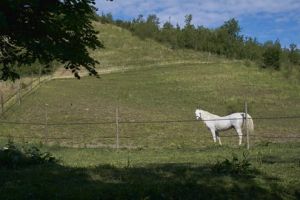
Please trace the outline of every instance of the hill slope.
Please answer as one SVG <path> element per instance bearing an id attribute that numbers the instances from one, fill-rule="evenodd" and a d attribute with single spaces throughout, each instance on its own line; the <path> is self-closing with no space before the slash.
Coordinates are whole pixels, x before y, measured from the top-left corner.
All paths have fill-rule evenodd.
<path id="1" fill-rule="evenodd" d="M 100 62 L 96 67 L 100 74 L 131 69 L 136 69 L 142 67 L 154 67 L 163 66 L 169 64 L 196 63 L 219 62 L 225 60 L 221 58 L 207 53 L 196 52 L 191 50 L 173 50 L 152 40 L 142 40 L 137 37 L 132 35 L 132 33 L 127 30 L 108 24 L 103 24 L 96 22 L 94 24 L 96 30 L 100 31 L 99 38 L 104 44 L 105 48 L 103 49 L 91 52 L 94 58 Z M 62 75 L 66 75 L 72 78 L 72 74 L 63 69 L 56 72 L 55 77 L 61 77 Z M 81 75 L 87 75 L 82 70 Z"/>
<path id="2" fill-rule="evenodd" d="M 212 140 L 210 134 L 202 123 L 184 122 L 186 120 L 194 120 L 194 109 L 199 106 L 203 109 L 219 115 L 224 115 L 232 112 L 243 111 L 244 100 L 248 100 L 249 112 L 254 118 L 293 116 L 300 114 L 300 86 L 285 79 L 279 74 L 271 74 L 254 67 L 246 67 L 243 62 L 227 60 L 198 52 L 183 50 L 172 50 L 150 40 L 143 41 L 138 38 L 132 36 L 130 32 L 110 25 L 95 24 L 106 47 L 107 48 L 91 53 L 102 63 L 97 67 L 100 73 L 115 72 L 104 75 L 99 79 L 86 77 L 79 81 L 75 79 L 62 79 L 49 81 L 29 96 L 25 98 L 21 106 L 17 106 L 5 116 L 7 121 L 29 122 L 29 124 L 1 124 L 1 134 L 22 137 L 44 138 L 46 142 L 55 143 L 71 146 L 115 146 L 115 130 L 116 108 L 119 107 L 119 120 L 126 123 L 120 123 L 120 146 L 161 148 L 166 147 L 196 147 L 210 145 Z M 300 118 L 292 119 L 269 120 L 261 119 L 254 120 L 257 136 L 293 136 L 300 131 Z M 231 132 L 220 135 L 234 136 L 223 138 L 223 144 L 237 144 L 238 138 Z M 270 141 L 279 140 L 256 137 L 252 137 L 251 142 Z M 175 123 L 168 123 L 162 121 L 184 121 Z M 48 126 L 43 125 L 46 120 L 46 114 Z M 158 123 L 149 123 L 152 121 L 161 121 Z M 147 123 L 133 123 L 142 121 Z M 278 139 L 284 141 L 290 139 Z"/>

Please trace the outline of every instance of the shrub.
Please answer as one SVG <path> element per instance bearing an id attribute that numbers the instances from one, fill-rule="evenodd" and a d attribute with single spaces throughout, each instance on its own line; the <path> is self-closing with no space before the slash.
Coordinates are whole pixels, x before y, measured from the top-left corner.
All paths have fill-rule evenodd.
<path id="1" fill-rule="evenodd" d="M 253 171 L 252 167 L 251 169 L 251 164 L 248 158 L 248 153 L 243 152 L 243 158 L 241 159 L 239 159 L 237 155 L 233 154 L 232 158 L 231 160 L 227 159 L 221 162 L 218 161 L 217 163 L 212 166 L 212 171 L 215 173 L 227 175 L 250 175 Z"/>
<path id="2" fill-rule="evenodd" d="M 12 169 L 33 165 L 37 165 L 51 163 L 57 163 L 58 161 L 55 157 L 48 152 L 41 152 L 40 149 L 34 146 L 25 146 L 19 147 L 16 145 L 11 141 L 9 141 L 4 147 L 0 149 L 0 168 L 7 168 L 9 169 L 14 168 Z"/>
<path id="3" fill-rule="evenodd" d="M 276 70 L 279 70 L 280 68 L 280 63 L 281 51 L 280 44 L 275 42 L 274 44 L 271 43 L 266 45 L 266 48 L 262 56 L 263 56 L 263 68 L 272 68 Z"/>

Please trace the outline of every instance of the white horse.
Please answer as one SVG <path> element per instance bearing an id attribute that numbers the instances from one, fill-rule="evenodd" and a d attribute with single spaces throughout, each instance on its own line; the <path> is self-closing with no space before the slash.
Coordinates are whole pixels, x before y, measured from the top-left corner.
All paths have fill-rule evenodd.
<path id="1" fill-rule="evenodd" d="M 241 112 L 237 113 L 235 113 L 225 116 L 222 117 L 208 112 L 200 109 L 196 109 L 195 113 L 197 121 L 198 119 L 202 120 L 210 131 L 211 131 L 214 142 L 218 139 L 220 145 L 222 145 L 221 140 L 219 134 L 220 131 L 224 131 L 233 128 L 235 129 L 239 137 L 239 145 L 243 144 L 242 143 L 242 137 L 243 135 L 242 130 L 246 123 L 249 133 L 253 133 L 254 129 L 254 126 L 253 121 L 250 115 L 248 113 L 247 118 L 247 124 L 246 121 L 246 114 Z"/>

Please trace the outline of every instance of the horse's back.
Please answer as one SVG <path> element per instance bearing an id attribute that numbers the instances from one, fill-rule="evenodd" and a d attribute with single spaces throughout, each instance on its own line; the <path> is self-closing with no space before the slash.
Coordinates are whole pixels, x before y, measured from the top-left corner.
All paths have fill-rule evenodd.
<path id="1" fill-rule="evenodd" d="M 242 112 L 236 112 L 238 113 L 233 113 L 225 117 L 227 117 L 231 119 L 245 119 L 246 117 L 246 113 Z M 247 114 L 247 118 L 253 118 L 248 114 Z"/>
<path id="2" fill-rule="evenodd" d="M 234 128 L 241 128 L 245 118 L 245 113 L 240 112 L 236 113 L 233 113 L 225 117 L 227 118 L 231 121 L 230 122 Z"/>
<path id="3" fill-rule="evenodd" d="M 236 112 L 238 113 L 233 113 L 226 116 L 223 116 L 230 119 L 240 119 L 241 118 L 242 119 L 245 115 L 245 113 L 241 112 Z"/>

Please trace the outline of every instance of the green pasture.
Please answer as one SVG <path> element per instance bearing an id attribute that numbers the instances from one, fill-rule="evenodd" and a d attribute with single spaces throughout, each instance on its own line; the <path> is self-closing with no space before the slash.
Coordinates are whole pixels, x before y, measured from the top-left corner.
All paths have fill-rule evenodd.
<path id="1" fill-rule="evenodd" d="M 19 169 L 0 169 L 1 177 L 0 181 L 1 185 L 0 199 L 299 199 L 299 171 L 299 143 L 277 144 L 266 143 L 257 146 L 248 152 L 243 148 L 239 148 L 228 146 L 214 146 L 198 148 L 174 149 L 158 149 L 154 150 L 140 149 L 122 149 L 118 151 L 106 149 L 68 148 L 42 146 L 43 150 L 50 151 L 55 157 L 61 159 L 60 163 L 28 167 Z M 238 163 L 245 159 L 250 162 L 249 173 L 234 174 L 225 172 L 221 173 L 214 171 L 216 164 L 228 159 L 230 163 L 234 154 L 238 159 Z"/>
<path id="2" fill-rule="evenodd" d="M 255 132 L 250 139 L 253 144 L 266 141 L 275 142 L 282 142 L 300 140 L 292 137 L 299 136 L 300 122 L 299 116 L 300 110 L 300 86 L 286 80 L 278 74 L 271 74 L 257 69 L 247 67 L 240 63 L 218 63 L 214 64 L 174 64 L 136 70 L 130 70 L 102 75 L 100 79 L 85 77 L 80 80 L 72 79 L 58 79 L 47 82 L 25 98 L 20 106 L 16 106 L 4 115 L 4 121 L 18 123 L 1 123 L 1 134 L 7 136 L 16 136 L 23 140 L 27 137 L 40 138 L 54 145 L 81 147 L 87 146 L 92 147 L 114 146 L 116 131 L 116 109 L 118 108 L 120 143 L 120 147 L 139 148 L 176 148 L 208 146 L 212 144 L 211 135 L 202 122 L 195 121 L 194 110 L 199 106 L 203 109 L 219 115 L 223 115 L 244 110 L 244 102 L 248 101 L 249 113 L 254 118 Z M 237 145 L 238 138 L 232 130 L 221 134 L 224 144 Z M 288 118 L 272 119 L 289 116 L 298 116 L 298 118 Z M 48 126 L 43 125 L 47 121 Z"/>
<path id="3" fill-rule="evenodd" d="M 94 24 L 100 31 L 100 36 L 106 48 L 92 53 L 100 62 L 96 69 L 101 73 L 100 78 L 84 77 L 80 79 L 55 79 L 43 83 L 22 99 L 21 106 L 17 104 L 2 115 L 0 124 L 1 148 L 8 138 L 20 145 L 35 145 L 59 158 L 60 162 L 56 164 L 13 169 L 0 168 L 0 199 L 299 199 L 300 156 L 300 88 L 299 81 L 295 79 L 288 79 L 279 72 L 272 72 L 260 69 L 252 63 L 226 59 L 205 53 L 195 52 L 191 50 L 173 50 L 150 40 L 142 40 L 132 36 L 130 32 L 110 25 L 104 25 Z M 233 131 L 221 132 L 222 146 L 215 145 L 203 122 L 195 121 L 194 111 L 198 107 L 218 115 L 223 115 L 244 110 L 244 101 L 247 101 L 249 113 L 254 119 L 255 132 L 250 137 L 250 151 L 246 150 L 244 137 L 243 146 L 238 146 L 238 138 Z M 234 153 L 243 161 L 243 153 L 250 162 L 251 173 L 246 175 L 220 174 L 213 171 L 214 165 L 227 159 L 231 160 Z M 119 150 L 115 149 L 116 145 L 116 112 L 118 108 Z"/>

